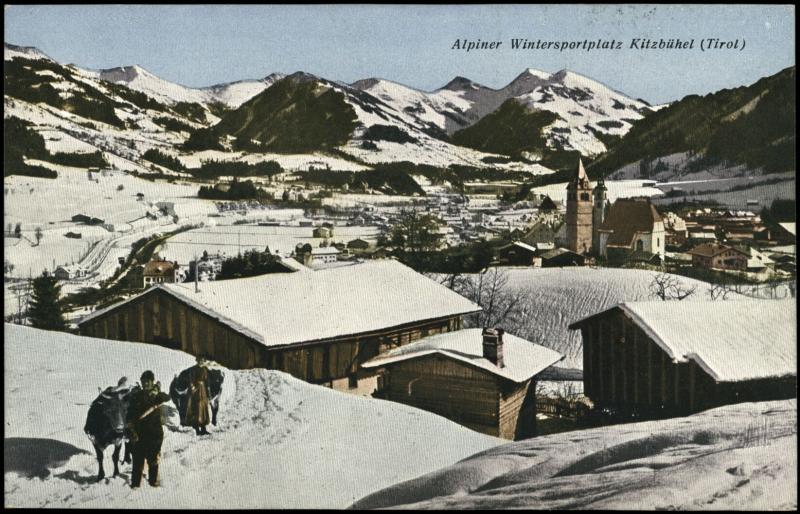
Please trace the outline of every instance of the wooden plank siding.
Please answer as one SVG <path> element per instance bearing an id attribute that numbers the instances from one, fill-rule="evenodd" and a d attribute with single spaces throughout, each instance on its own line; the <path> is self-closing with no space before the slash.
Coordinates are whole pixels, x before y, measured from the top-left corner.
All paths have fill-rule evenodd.
<path id="1" fill-rule="evenodd" d="M 430 354 L 387 365 L 383 392 L 386 399 L 415 407 L 438 414 L 478 432 L 511 440 L 521 439 L 535 435 L 535 388 L 529 380 L 522 384 L 515 384 L 490 373 L 438 354 Z"/>
<path id="2" fill-rule="evenodd" d="M 642 417 L 656 417 L 687 414 L 709 408 L 739 401 L 754 401 L 796 397 L 796 377 L 729 383 L 718 383 L 693 361 L 675 362 L 638 326 L 620 311 L 611 311 L 605 315 L 589 319 L 579 327 L 583 338 L 584 382 L 584 393 L 600 409 L 607 409 L 624 415 L 635 414 Z"/>
<path id="3" fill-rule="evenodd" d="M 499 415 L 500 393 L 495 377 L 488 373 L 458 363 L 441 355 L 433 354 L 394 363 L 387 371 L 385 385 L 386 398 L 395 401 L 436 413 L 474 430 L 490 435 L 499 436 Z"/>
<path id="4" fill-rule="evenodd" d="M 360 369 L 360 364 L 386 350 L 415 341 L 426 336 L 460 329 L 462 325 L 460 316 L 424 321 L 374 332 L 315 342 L 273 347 L 268 347 L 164 291 L 154 290 L 98 317 L 80 324 L 80 334 L 108 339 L 150 343 L 184 351 L 193 355 L 207 354 L 214 360 L 231 369 L 248 369 L 257 367 L 284 371 L 302 380 L 348 390 L 348 377 L 357 380 L 376 376 L 377 371 Z"/>

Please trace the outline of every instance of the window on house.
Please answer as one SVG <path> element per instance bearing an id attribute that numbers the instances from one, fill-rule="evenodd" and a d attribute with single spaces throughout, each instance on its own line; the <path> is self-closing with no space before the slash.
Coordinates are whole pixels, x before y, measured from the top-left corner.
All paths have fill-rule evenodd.
<path id="1" fill-rule="evenodd" d="M 644 244 L 642 240 L 638 240 L 636 244 L 636 246 L 637 250 L 642 251 L 644 250 Z"/>
<path id="2" fill-rule="evenodd" d="M 583 200 L 585 201 L 590 199 L 590 197 L 589 193 L 582 193 L 581 196 L 581 200 Z"/>
<path id="3" fill-rule="evenodd" d="M 355 373 L 350 373 L 348 376 L 348 387 L 351 389 L 357 388 L 358 384 L 358 378 L 356 373 L 354 372 Z"/>

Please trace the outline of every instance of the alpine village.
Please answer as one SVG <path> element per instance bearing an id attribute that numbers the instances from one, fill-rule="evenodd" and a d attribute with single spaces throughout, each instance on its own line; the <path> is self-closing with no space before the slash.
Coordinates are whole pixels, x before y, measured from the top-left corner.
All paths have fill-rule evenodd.
<path id="1" fill-rule="evenodd" d="M 459 76 L 432 93 L 374 77 L 347 84 L 301 72 L 193 89 L 169 82 L 136 65 L 96 70 L 54 61 L 40 49 L 4 44 L 4 190 L 5 402 L 12 421 L 6 422 L 5 494 L 11 504 L 53 506 L 62 501 L 55 491 L 71 487 L 77 492 L 67 505 L 201 507 L 202 489 L 249 491 L 237 506 L 288 506 L 470 508 L 603 506 L 593 488 L 617 478 L 665 492 L 668 473 L 724 451 L 717 482 L 771 495 L 760 461 L 766 451 L 789 455 L 796 449 L 796 378 L 795 67 L 787 68 L 748 84 L 650 106 L 576 72 L 525 70 L 504 88 L 492 89 Z M 83 425 L 98 388 L 108 396 L 123 375 L 132 384 L 148 368 L 173 400 L 161 406 L 165 432 L 157 500 L 133 499 L 102 472 L 109 455 L 91 448 Z M 211 434 L 202 439 L 178 420 L 178 373 L 198 359 L 225 378 L 213 396 Z M 517 475 L 489 475 L 507 457 L 505 472 L 527 473 L 524 503 L 490 503 L 511 490 L 494 484 Z M 208 485 L 179 492 L 178 479 L 208 469 Z M 312 477 L 316 458 L 342 468 Z M 45 422 L 47 409 L 63 410 L 64 426 Z M 127 481 L 130 471 L 116 447 L 113 463 Z M 58 404 L 36 400 L 40 382 Z M 570 488 L 580 489 L 583 503 L 568 503 Z M 659 497 L 643 508 L 679 502 Z M 705 467 L 681 474 L 699 481 Z M 479 491 L 499 486 L 498 497 Z"/>

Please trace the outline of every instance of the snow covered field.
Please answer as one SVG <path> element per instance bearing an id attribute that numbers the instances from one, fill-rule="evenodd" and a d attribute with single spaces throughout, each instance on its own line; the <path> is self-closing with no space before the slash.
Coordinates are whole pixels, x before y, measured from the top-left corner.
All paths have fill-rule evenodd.
<path id="1" fill-rule="evenodd" d="M 519 336 L 536 343 L 555 349 L 567 357 L 557 366 L 568 368 L 582 368 L 582 342 L 580 332 L 567 329 L 569 324 L 611 307 L 622 301 L 642 301 L 651 300 L 649 286 L 658 272 L 646 270 L 578 267 L 537 269 L 527 268 L 498 268 L 508 275 L 508 290 L 516 294 L 525 295 L 524 306 L 525 312 L 517 326 L 503 327 Z M 709 283 L 683 277 L 676 277 L 687 288 L 696 286 L 696 293 L 685 301 L 709 301 Z M 731 299 L 738 295 L 730 294 Z"/>
<path id="2" fill-rule="evenodd" d="M 93 173 L 90 181 L 85 170 L 58 166 L 59 176 L 56 180 L 22 176 L 13 176 L 4 178 L 4 222 L 6 228 L 21 223 L 22 239 L 4 238 L 5 258 L 14 265 L 13 277 L 37 276 L 45 269 L 53 271 L 56 266 L 77 263 L 97 273 L 97 280 L 111 275 L 118 264 L 117 257 L 127 256 L 134 241 L 159 232 L 167 232 L 178 228 L 171 216 L 158 215 L 157 219 L 146 218 L 147 213 L 157 213 L 159 201 L 174 204 L 175 213 L 179 216 L 179 224 L 204 223 L 209 214 L 218 212 L 212 201 L 196 199 L 197 185 L 147 181 L 119 171 Z M 90 226 L 72 222 L 70 218 L 78 214 L 99 218 L 113 225 L 113 232 L 100 226 Z M 34 234 L 36 227 L 41 228 L 43 237 L 37 246 Z M 82 234 L 80 239 L 67 238 L 64 234 L 71 232 Z M 144 195 L 142 200 L 137 200 L 137 192 Z"/>
<path id="3" fill-rule="evenodd" d="M 655 187 L 643 185 L 649 181 L 635 180 L 606 180 L 605 183 L 608 189 L 607 194 L 608 199 L 613 202 L 618 198 L 641 197 L 639 196 L 654 197 L 663 195 L 663 191 Z M 566 203 L 566 192 L 567 182 L 538 187 L 531 189 L 535 193 L 548 195 L 553 201 Z"/>
<path id="4" fill-rule="evenodd" d="M 550 435 L 500 446 L 473 456 L 449 467 L 392 487 L 356 502 L 353 507 L 363 509 L 389 507 L 411 509 L 492 509 L 526 508 L 549 509 L 740 510 L 797 510 L 797 400 L 737 404 L 710 410 L 689 417 L 621 425 Z"/>
<path id="5" fill-rule="evenodd" d="M 501 444 L 502 440 L 473 432 L 436 415 L 391 402 L 349 395 L 300 381 L 280 372 L 262 370 L 226 371 L 218 427 L 210 427 L 212 435 L 198 440 L 191 429 L 180 427 L 171 402 L 162 408 L 167 419 L 160 471 L 161 488 L 129 489 L 130 465 L 121 465 L 121 476 L 93 484 L 98 469 L 93 449 L 83 429 L 90 402 L 98 395 L 97 388 L 114 384 L 123 374 L 135 382 L 145 369 L 152 369 L 165 390 L 174 375 L 194 363 L 190 355 L 153 345 L 108 341 L 5 324 L 5 391 L 4 490 L 6 507 L 161 508 L 343 508 L 369 493 L 455 463 L 470 455 Z M 105 470 L 109 471 L 111 448 L 107 450 Z"/>

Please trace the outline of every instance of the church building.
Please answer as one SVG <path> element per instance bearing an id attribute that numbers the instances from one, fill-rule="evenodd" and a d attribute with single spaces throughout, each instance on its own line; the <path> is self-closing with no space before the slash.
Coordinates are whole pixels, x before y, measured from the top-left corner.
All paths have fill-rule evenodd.
<path id="1" fill-rule="evenodd" d="M 581 160 L 579 160 L 577 173 L 567 187 L 566 240 L 568 249 L 579 254 L 590 254 L 616 260 L 647 256 L 663 260 L 665 251 L 665 233 L 663 220 L 648 198 L 624 198 L 616 200 L 612 206 L 607 197 L 607 189 L 601 177 L 593 188 Z"/>

